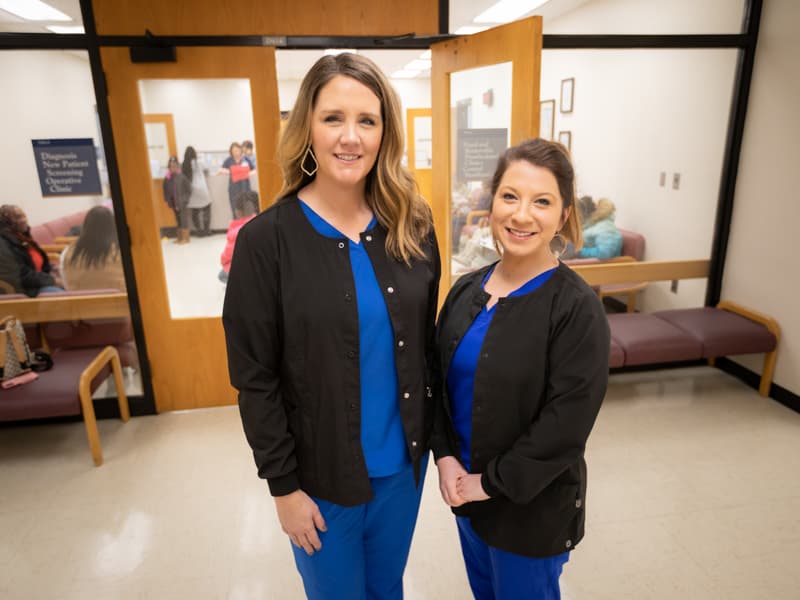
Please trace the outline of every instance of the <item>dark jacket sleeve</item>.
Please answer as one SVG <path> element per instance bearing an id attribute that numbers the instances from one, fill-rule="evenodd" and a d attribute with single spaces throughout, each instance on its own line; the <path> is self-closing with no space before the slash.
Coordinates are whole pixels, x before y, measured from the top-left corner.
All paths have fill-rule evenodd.
<path id="1" fill-rule="evenodd" d="M 223 325 L 225 330 L 229 371 L 232 385 L 237 389 L 240 412 L 246 437 L 252 449 L 260 477 L 268 480 L 270 492 L 273 496 L 285 495 L 299 489 L 295 451 L 295 440 L 289 432 L 287 414 L 282 400 L 280 373 L 282 346 L 282 332 L 279 282 L 280 278 L 278 247 L 276 232 L 272 225 L 260 221 L 260 229 L 255 230 L 248 224 L 239 233 L 234 251 L 223 309 Z"/>
<path id="2" fill-rule="evenodd" d="M 439 371 L 436 367 L 437 358 L 436 339 L 436 320 L 441 272 L 441 260 L 435 232 L 432 228 L 429 237 L 432 253 L 434 279 L 429 290 L 428 303 L 428 311 L 426 322 L 425 357 L 426 361 L 427 409 L 427 417 L 434 428 L 440 399 L 440 384 L 438 380 Z"/>
<path id="3" fill-rule="evenodd" d="M 530 502 L 560 474 L 580 460 L 606 391 L 608 376 L 609 331 L 602 305 L 590 290 L 579 293 L 564 313 L 556 315 L 551 325 L 552 331 L 548 353 L 548 370 L 544 404 L 538 417 L 508 451 L 496 457 L 489 462 L 482 476 L 483 489 L 491 496 L 503 495 L 513 502 L 522 504 Z"/>
<path id="4" fill-rule="evenodd" d="M 445 410 L 444 404 L 447 400 L 445 392 L 446 383 L 444 369 L 441 358 L 441 352 L 444 347 L 444 343 L 441 337 L 442 325 L 447 319 L 453 291 L 452 288 L 438 316 L 436 332 L 436 351 L 434 357 L 434 366 L 436 386 L 434 390 L 435 408 L 433 433 L 430 441 L 430 445 L 435 460 L 448 456 L 452 456 L 456 454 L 449 441 L 447 430 L 449 423 Z"/>

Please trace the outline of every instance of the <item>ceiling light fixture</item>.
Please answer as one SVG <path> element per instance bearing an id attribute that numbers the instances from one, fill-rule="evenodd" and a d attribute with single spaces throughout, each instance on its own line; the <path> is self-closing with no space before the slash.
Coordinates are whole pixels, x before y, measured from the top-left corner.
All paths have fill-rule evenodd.
<path id="1" fill-rule="evenodd" d="M 546 3 L 547 0 L 502 0 L 481 13 L 472 20 L 476 23 L 506 23 L 514 20 Z"/>
<path id="2" fill-rule="evenodd" d="M 39 0 L 0 0 L 0 9 L 26 20 L 33 21 L 70 21 L 73 19 L 62 12 Z"/>
<path id="3" fill-rule="evenodd" d="M 417 77 L 420 73 L 420 71 L 416 70 L 401 69 L 392 73 L 391 78 L 398 79 L 408 79 Z"/>
<path id="4" fill-rule="evenodd" d="M 431 60 L 416 59 L 409 62 L 404 68 L 404 70 L 413 71 L 420 71 L 427 70 L 431 69 Z"/>
<path id="5" fill-rule="evenodd" d="M 45 27 L 54 33 L 61 34 L 84 34 L 85 32 L 83 26 L 71 26 L 52 25 Z"/>
<path id="6" fill-rule="evenodd" d="M 328 49 L 324 50 L 324 55 L 329 56 L 334 56 L 343 53 L 348 53 L 357 54 L 359 50 L 351 48 L 340 48 L 338 49 Z"/>
<path id="7" fill-rule="evenodd" d="M 479 32 L 484 31 L 490 28 L 489 26 L 473 26 L 469 25 L 467 26 L 463 26 L 457 29 L 454 33 L 457 35 L 471 35 Z"/>

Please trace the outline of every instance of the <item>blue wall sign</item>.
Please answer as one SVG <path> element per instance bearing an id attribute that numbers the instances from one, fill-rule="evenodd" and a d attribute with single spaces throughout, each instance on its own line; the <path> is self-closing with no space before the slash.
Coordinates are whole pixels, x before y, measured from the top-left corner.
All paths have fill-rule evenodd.
<path id="1" fill-rule="evenodd" d="M 42 192 L 43 196 L 89 195 L 101 195 L 102 191 L 97 164 L 96 152 L 92 138 L 66 139 L 32 140 L 33 149 Z"/>

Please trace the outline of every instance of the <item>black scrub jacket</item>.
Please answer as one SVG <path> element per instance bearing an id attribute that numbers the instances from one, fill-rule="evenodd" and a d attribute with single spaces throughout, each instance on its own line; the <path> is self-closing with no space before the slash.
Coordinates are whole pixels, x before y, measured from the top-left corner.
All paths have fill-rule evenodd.
<path id="1" fill-rule="evenodd" d="M 347 507 L 370 501 L 372 493 L 361 445 L 359 354 L 370 350 L 359 346 L 358 312 L 347 238 L 333 239 L 320 235 L 305 216 L 296 196 L 288 196 L 246 224 L 239 232 L 232 261 L 223 312 L 230 377 L 238 396 L 244 431 L 253 451 L 259 476 L 267 480 L 271 494 L 280 497 L 300 488 L 310 495 Z M 399 407 L 409 453 L 419 480 L 420 459 L 427 450 L 436 404 L 429 391 L 433 374 L 435 318 L 440 270 L 438 250 L 433 231 L 423 246 L 427 259 L 412 261 L 410 266 L 387 255 L 385 248 L 386 231 L 379 225 L 361 235 L 386 303 L 394 333 Z"/>
<path id="2" fill-rule="evenodd" d="M 584 535 L 586 482 L 585 445 L 606 391 L 608 375 L 609 331 L 603 308 L 594 291 L 563 262 L 542 286 L 530 294 L 500 299 L 480 352 L 474 382 L 471 463 L 473 473 L 482 473 L 482 487 L 492 498 L 486 501 L 469 503 L 453 510 L 457 515 L 468 516 L 476 533 L 488 544 L 502 550 L 532 557 L 550 557 L 572 549 Z M 437 329 L 438 361 L 443 382 L 458 344 L 489 297 L 481 285 L 489 266 L 459 278 L 442 308 Z M 458 454 L 446 388 L 442 386 L 432 447 L 436 458 Z"/>

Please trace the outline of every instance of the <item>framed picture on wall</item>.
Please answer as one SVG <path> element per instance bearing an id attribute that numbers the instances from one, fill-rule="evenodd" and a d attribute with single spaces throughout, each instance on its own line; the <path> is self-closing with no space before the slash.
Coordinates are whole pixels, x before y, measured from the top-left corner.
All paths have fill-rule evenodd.
<path id="1" fill-rule="evenodd" d="M 540 111 L 539 136 L 544 139 L 551 140 L 553 139 L 554 131 L 555 99 L 540 101 Z"/>
<path id="2" fill-rule="evenodd" d="M 567 150 L 571 151 L 571 131 L 560 131 L 558 135 L 558 142 L 565 146 Z"/>
<path id="3" fill-rule="evenodd" d="M 571 113 L 573 110 L 574 84 L 574 78 L 569 78 L 561 80 L 560 107 L 560 113 Z"/>

